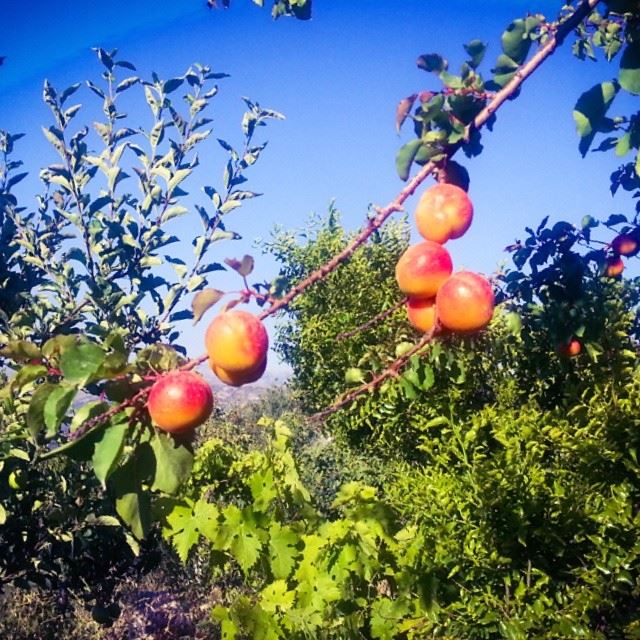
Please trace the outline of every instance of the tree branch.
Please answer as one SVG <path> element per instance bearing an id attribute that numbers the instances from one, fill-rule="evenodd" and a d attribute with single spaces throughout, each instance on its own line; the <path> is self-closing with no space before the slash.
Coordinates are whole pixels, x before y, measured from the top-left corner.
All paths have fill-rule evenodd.
<path id="1" fill-rule="evenodd" d="M 383 208 L 377 208 L 376 213 L 346 247 L 322 266 L 296 285 L 286 294 L 258 316 L 262 320 L 285 308 L 308 288 L 334 270 L 345 261 L 378 230 L 393 213 L 403 210 L 403 204 L 438 167 L 438 163 L 429 161 L 406 185 L 392 202 Z M 468 134 L 472 128 L 480 129 L 503 104 L 516 93 L 522 84 L 539 67 L 594 8 L 601 0 L 584 0 L 573 13 L 558 26 L 555 32 L 527 62 L 520 67 L 513 77 L 489 102 L 468 127 Z M 385 380 L 396 376 L 412 355 L 418 353 L 433 337 L 437 332 L 437 327 L 425 335 L 407 352 L 369 382 L 353 390 L 327 408 L 311 416 L 311 420 L 318 421 L 337 411 L 350 403 L 361 394 L 374 390 Z M 74 433 L 74 438 L 78 438 L 99 425 L 126 407 L 134 406 L 146 398 L 150 390 L 150 386 L 139 391 L 131 398 L 109 409 L 106 413 L 96 417 L 89 421 Z M 188 362 L 179 369 L 190 370 L 207 360 L 207 355 L 203 355 Z M 450 147 L 446 152 L 447 159 L 452 157 L 461 145 L 457 144 Z"/>
<path id="2" fill-rule="evenodd" d="M 348 393 L 328 407 L 313 415 L 309 418 L 312 422 L 316 422 L 325 418 L 352 402 L 356 398 L 364 393 L 374 391 L 381 383 L 390 378 L 398 376 L 400 371 L 413 355 L 417 353 L 427 345 L 437 333 L 439 328 L 435 326 L 432 330 L 424 334 L 422 338 L 405 353 L 394 361 L 389 367 L 379 374 L 374 377 L 371 381 L 360 386 Z"/>

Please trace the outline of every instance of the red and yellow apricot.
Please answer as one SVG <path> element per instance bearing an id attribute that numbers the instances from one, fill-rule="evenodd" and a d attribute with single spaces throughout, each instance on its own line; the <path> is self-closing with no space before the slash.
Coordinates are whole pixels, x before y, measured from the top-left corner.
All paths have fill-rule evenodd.
<path id="1" fill-rule="evenodd" d="M 640 249 L 640 242 L 636 236 L 629 234 L 620 234 L 615 237 L 611 244 L 612 250 L 617 254 L 625 256 L 633 256 L 637 254 Z"/>
<path id="2" fill-rule="evenodd" d="M 622 259 L 619 255 L 608 257 L 606 261 L 604 274 L 608 277 L 614 278 L 618 276 L 623 272 L 624 268 L 624 263 Z"/>
<path id="3" fill-rule="evenodd" d="M 473 218 L 473 205 L 466 192 L 455 184 L 441 183 L 431 187 L 423 193 L 416 208 L 415 215 L 416 224 L 419 232 L 425 239 L 443 244 L 448 240 L 459 238 L 468 230 Z"/>
<path id="4" fill-rule="evenodd" d="M 437 317 L 442 326 L 453 331 L 464 332 L 471 332 L 479 330 L 487 326 L 492 319 L 495 301 L 492 287 L 489 281 L 482 275 L 467 271 L 460 271 L 446 280 L 439 289 L 436 298 L 436 307 Z"/>
<path id="5" fill-rule="evenodd" d="M 426 299 L 434 297 L 442 284 L 451 274 L 453 267 L 451 258 L 447 250 L 437 243 L 428 240 L 409 247 L 398 260 L 395 271 L 396 279 L 399 287 L 407 296 Z"/>
<path id="6" fill-rule="evenodd" d="M 265 373 L 267 362 L 266 356 L 263 361 L 254 368 L 246 371 L 229 371 L 215 365 L 210 365 L 215 375 L 224 383 L 231 386 L 237 387 L 257 381 Z"/>
<path id="7" fill-rule="evenodd" d="M 267 332 L 263 324 L 255 315 L 243 310 L 231 310 L 221 313 L 212 320 L 205 334 L 205 345 L 211 367 L 217 367 L 231 373 L 243 373 L 257 368 L 266 357 L 269 345 Z"/>
<path id="8" fill-rule="evenodd" d="M 564 357 L 571 358 L 577 356 L 582 350 L 582 344 L 578 339 L 574 337 L 565 342 L 558 345 L 557 346 L 556 350 L 558 354 Z"/>
<path id="9" fill-rule="evenodd" d="M 192 371 L 181 371 L 177 370 L 168 373 L 159 378 L 152 386 L 147 401 L 147 408 L 153 423 L 161 430 L 171 433 L 183 433 L 191 431 L 201 424 L 205 422 L 212 412 L 214 403 L 211 387 L 201 376 Z"/>
<path id="10" fill-rule="evenodd" d="M 432 330 L 436 323 L 436 315 L 435 298 L 424 299 L 418 298 L 408 298 L 406 304 L 407 315 L 410 324 L 416 329 L 425 333 Z"/>

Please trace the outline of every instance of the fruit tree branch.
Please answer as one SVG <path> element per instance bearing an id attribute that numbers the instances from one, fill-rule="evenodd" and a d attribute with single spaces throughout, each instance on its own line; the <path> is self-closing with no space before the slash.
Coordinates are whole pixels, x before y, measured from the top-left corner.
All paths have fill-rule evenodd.
<path id="1" fill-rule="evenodd" d="M 341 341 L 352 337 L 374 326 L 383 320 L 405 304 L 408 299 L 404 297 L 393 305 L 375 316 L 366 322 L 349 331 L 341 333 L 336 336 L 336 341 Z"/>
<path id="2" fill-rule="evenodd" d="M 398 358 L 387 368 L 367 383 L 363 384 L 345 395 L 328 407 L 310 416 L 311 422 L 316 422 L 325 418 L 352 402 L 356 398 L 364 393 L 374 391 L 381 383 L 390 378 L 398 376 L 400 371 L 413 355 L 417 353 L 429 343 L 437 332 L 437 327 L 423 335 L 421 339 L 406 352 Z"/>
<path id="3" fill-rule="evenodd" d="M 441 163 L 454 155 L 461 145 L 458 143 L 449 147 L 439 162 L 429 161 L 421 169 L 405 186 L 391 203 L 383 208 L 376 208 L 376 213 L 349 243 L 346 247 L 323 265 L 293 287 L 287 293 L 259 315 L 261 320 L 282 310 L 313 284 L 323 279 L 345 261 L 379 229 L 393 213 L 403 210 L 403 204 L 431 174 L 435 172 Z M 513 78 L 499 91 L 492 98 L 467 127 L 467 137 L 472 129 L 480 130 L 503 104 L 515 94 L 525 80 L 533 74 L 536 70 L 595 7 L 601 0 L 584 0 L 573 13 L 558 25 L 555 31 L 530 59 L 518 69 Z M 424 335 L 412 348 L 369 382 L 353 390 L 327 408 L 313 415 L 311 420 L 319 420 L 346 406 L 361 394 L 374 390 L 385 380 L 396 376 L 412 355 L 418 353 L 433 337 L 435 329 Z M 134 406 L 145 399 L 150 391 L 150 386 L 139 391 L 131 398 L 111 408 L 105 413 L 90 420 L 74 433 L 74 439 L 81 437 L 125 408 Z M 179 369 L 190 370 L 207 360 L 207 356 L 203 355 L 186 363 Z"/>
<path id="4" fill-rule="evenodd" d="M 393 201 L 383 208 L 376 209 L 376 213 L 346 247 L 326 263 L 292 288 L 289 292 L 275 302 L 271 307 L 260 314 L 261 320 L 285 308 L 299 295 L 316 282 L 322 279 L 350 257 L 394 212 L 401 211 L 404 203 L 416 190 L 428 176 L 434 173 L 440 163 L 429 161 L 407 184 Z M 547 41 L 526 63 L 521 66 L 510 81 L 499 91 L 494 96 L 467 127 L 467 139 L 471 129 L 480 130 L 496 111 L 510 98 L 515 94 L 525 80 L 542 64 L 593 9 L 601 0 L 584 0 L 570 16 L 560 23 L 554 33 Z M 446 153 L 446 159 L 451 158 L 459 148 L 460 144 L 450 146 Z"/>

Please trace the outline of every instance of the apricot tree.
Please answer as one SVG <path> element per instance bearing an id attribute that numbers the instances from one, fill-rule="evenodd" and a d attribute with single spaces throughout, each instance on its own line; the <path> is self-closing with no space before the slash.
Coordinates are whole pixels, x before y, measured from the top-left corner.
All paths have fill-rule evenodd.
<path id="1" fill-rule="evenodd" d="M 204 490 L 194 498 L 178 494 L 192 467 L 193 451 L 187 440 L 161 432 L 186 431 L 205 418 L 212 401 L 192 369 L 208 360 L 223 382 L 239 385 L 259 377 L 266 363 L 267 339 L 260 321 L 287 309 L 344 264 L 399 210 L 430 175 L 465 186 L 465 171 L 450 158 L 460 150 L 470 157 L 479 153 L 482 128 L 494 124 L 498 110 L 517 95 L 526 79 L 574 32 L 574 53 L 584 58 L 600 48 L 609 60 L 620 54 L 619 78 L 590 89 L 577 100 L 575 115 L 584 154 L 599 134 L 608 135 L 599 146 L 622 155 L 639 150 L 635 118 L 606 116 L 618 92 L 640 93 L 640 66 L 636 33 L 638 14 L 635 2 L 585 0 L 565 5 L 555 22 L 534 14 L 512 22 L 501 37 L 502 50 L 487 81 L 480 71 L 486 45 L 476 40 L 464 46 L 468 59 L 456 76 L 440 54 L 421 55 L 417 64 L 443 84 L 439 90 L 418 92 L 400 102 L 397 125 L 412 120 L 417 137 L 402 147 L 396 161 L 399 176 L 407 182 L 392 202 L 373 211 L 362 228 L 334 256 L 286 287 L 281 280 L 248 284 L 253 258 L 225 260 L 242 280 L 242 288 L 210 326 L 205 354 L 188 360 L 180 344 L 179 321 L 201 318 L 224 294 L 206 284 L 209 274 L 226 267 L 209 256 L 218 243 L 236 238 L 226 215 L 257 194 L 245 188 L 246 173 L 264 151 L 258 128 L 281 114 L 247 99 L 240 147 L 219 139 L 228 156 L 220 187 L 205 186 L 206 204 L 196 206 L 203 230 L 194 240 L 192 262 L 173 257 L 166 248 L 178 241 L 168 222 L 189 212 L 182 203 L 188 179 L 199 162 L 194 150 L 211 132 L 205 111 L 218 89 L 212 82 L 225 76 L 198 64 L 170 80 L 119 77 L 122 70 L 136 71 L 115 52 L 95 51 L 103 68 L 101 83 L 86 85 L 102 104 L 105 120 L 75 130 L 80 104 L 68 105 L 80 84 L 59 91 L 46 82 L 43 95 L 55 122 L 43 131 L 60 159 L 40 172 L 45 188 L 36 212 L 21 208 L 13 191 L 23 176 L 12 154 L 20 136 L 1 133 L 0 203 L 3 241 L 2 364 L 9 372 L 2 389 L 3 445 L 2 472 L 19 490 L 21 473 L 48 460 L 70 458 L 87 463 L 110 496 L 134 549 L 158 517 L 183 560 L 202 538 L 260 586 L 217 613 L 225 637 L 303 637 L 344 633 L 378 638 L 413 637 L 462 631 L 475 610 L 483 610 L 482 633 L 518 638 L 530 630 L 563 636 L 584 635 L 592 628 L 593 603 L 611 584 L 590 572 L 589 613 L 568 586 L 546 592 L 547 575 L 516 567 L 507 578 L 517 604 L 489 617 L 494 595 L 481 605 L 444 597 L 452 623 L 438 618 L 432 593 L 445 565 L 452 577 L 456 567 L 435 548 L 436 565 L 420 552 L 432 542 L 423 529 L 368 486 L 346 485 L 335 500 L 342 516 L 326 521 L 315 513 L 288 449 L 288 429 L 276 422 L 273 441 L 264 452 L 238 461 L 231 474 L 242 468 L 245 502 L 215 504 Z M 448 250 L 437 244 L 461 235 L 472 216 L 467 212 L 455 220 L 438 209 L 439 234 L 405 251 L 396 266 L 400 289 L 394 310 L 405 303 L 402 293 L 425 301 L 435 298 L 435 320 L 415 343 L 400 345 L 393 358 L 355 379 L 359 383 L 314 416 L 317 422 L 402 377 L 402 394 L 428 390 L 434 382 L 427 369 L 443 348 L 434 339 L 445 328 L 456 331 L 479 330 L 491 320 L 494 294 L 488 281 L 476 274 L 453 272 Z M 538 302 L 544 327 L 530 325 L 522 340 L 542 330 L 564 340 L 582 338 L 587 355 L 596 359 L 605 352 L 590 331 L 589 308 L 581 293 L 596 288 L 613 254 L 631 256 L 636 249 L 591 237 L 599 222 L 587 217 L 579 228 L 563 223 L 548 229 L 545 222 L 512 249 L 516 270 L 501 276 L 500 300 L 509 299 L 515 312 Z M 599 492 L 598 502 L 629 517 L 618 522 L 621 541 L 633 530 L 635 515 L 626 511 L 630 482 L 620 462 L 622 480 L 609 501 Z M 144 129 L 127 126 L 118 98 L 141 88 L 151 114 Z M 203 402 L 172 413 L 165 386 L 180 387 L 184 381 L 202 391 Z M 636 557 L 622 542 L 608 566 L 617 583 L 635 579 Z M 469 490 L 479 500 L 482 480 L 499 495 L 499 465 L 487 466 L 455 491 Z M 462 445 L 454 464 L 468 463 L 466 435 L 440 415 L 424 428 L 440 428 Z M 628 162 L 612 175 L 612 190 L 638 188 L 637 162 Z M 612 217 L 603 225 L 617 236 L 637 237 L 636 217 Z M 534 451 L 552 452 L 544 433 L 534 432 L 530 468 L 541 468 Z M 493 435 L 507 451 L 517 450 L 520 445 L 506 426 Z M 1 512 L 4 520 L 12 518 L 20 495 L 10 493 Z M 231 307 L 254 300 L 263 307 L 259 317 Z M 554 597 L 569 611 L 553 622 L 549 603 Z M 481 437 L 469 439 L 479 460 L 488 455 Z M 629 390 L 620 411 L 627 426 L 633 397 Z M 599 408 L 583 403 L 580 410 L 596 422 Z M 311 7 L 307 2 L 276 2 L 286 10 Z M 487 553 L 497 567 L 507 555 L 495 548 Z M 617 462 L 622 454 L 614 437 L 608 444 Z M 449 462 L 431 450 L 440 472 Z M 596 526 L 584 536 L 606 536 L 606 531 Z M 524 621 L 523 608 L 532 603 L 535 612 Z M 137 192 L 130 191 L 130 175 L 137 176 Z M 553 439 L 564 424 L 555 416 Z M 182 102 L 172 97 L 178 89 L 187 91 Z M 491 422 L 491 408 L 486 406 L 482 419 Z M 561 501 L 560 490 L 544 497 Z M 574 452 L 579 437 L 565 445 Z M 582 557 L 596 564 L 594 551 Z M 478 313 L 466 314 L 469 301 Z"/>

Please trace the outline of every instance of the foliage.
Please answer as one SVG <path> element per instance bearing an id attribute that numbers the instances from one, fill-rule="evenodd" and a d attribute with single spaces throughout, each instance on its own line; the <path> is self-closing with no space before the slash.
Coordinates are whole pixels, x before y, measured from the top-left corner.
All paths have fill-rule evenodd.
<path id="1" fill-rule="evenodd" d="M 300 20 L 307 20 L 311 18 L 312 0 L 273 0 L 273 4 L 271 14 L 275 20 L 283 16 L 292 16 Z M 211 8 L 217 7 L 219 0 L 207 0 L 207 5 Z M 226 10 L 230 5 L 232 0 L 222 0 L 222 5 Z M 261 7 L 264 5 L 264 0 L 251 0 L 257 5 Z"/>
<path id="2" fill-rule="evenodd" d="M 137 539 L 145 537 L 150 525 L 150 491 L 172 493 L 189 472 L 192 456 L 189 442 L 178 442 L 153 430 L 140 395 L 159 373 L 184 363 L 176 322 L 194 317 L 191 309 L 183 307 L 190 293 L 205 294 L 208 274 L 226 268 L 208 254 L 221 241 L 238 237 L 222 219 L 256 194 L 243 188 L 246 170 L 257 161 L 266 144 L 254 142 L 257 128 L 282 115 L 244 98 L 247 109 L 242 120 L 243 145 L 239 151 L 223 139 L 218 140 L 229 156 L 222 176 L 223 190 L 204 186 L 209 205 L 196 205 L 203 231 L 192 240 L 194 256 L 189 264 L 167 248 L 178 241 L 172 219 L 187 215 L 185 184 L 200 162 L 195 150 L 211 133 L 204 113 L 219 89 L 211 82 L 227 76 L 197 64 L 181 76 L 164 81 L 154 74 L 149 82 L 134 76 L 121 79 L 116 75 L 120 69 L 136 70 L 129 62 L 119 60 L 114 52 L 96 49 L 102 68 L 102 87 L 88 81 L 90 92 L 99 97 L 106 120 L 93 122 L 96 137 L 91 137 L 87 126 L 71 129 L 82 106 L 66 102 L 81 86 L 77 84 L 58 92 L 46 81 L 43 95 L 56 123 L 42 130 L 61 160 L 40 171 L 45 190 L 36 212 L 18 207 L 12 190 L 22 177 L 9 154 L 17 137 L 3 134 L 2 203 L 3 233 L 12 233 L 5 264 L 8 287 L 14 278 L 23 288 L 8 299 L 0 317 L 0 363 L 16 372 L 2 388 L 4 457 L 11 473 L 15 466 L 64 455 L 90 463 L 98 481 L 115 500 L 116 511 Z M 150 129 L 128 127 L 121 100 L 136 87 L 141 88 L 151 113 Z M 183 86 L 185 110 L 169 96 Z M 216 300 L 195 304 L 199 317 Z M 130 191 L 132 173 L 137 177 L 138 195 Z M 26 265 L 26 281 L 18 275 L 22 264 Z"/>
<path id="3" fill-rule="evenodd" d="M 301 244 L 294 233 L 280 231 L 266 247 L 282 264 L 278 280 L 248 287 L 253 257 L 213 262 L 209 250 L 238 235 L 226 228 L 226 215 L 257 194 L 244 188 L 245 173 L 266 147 L 254 140 L 258 127 L 281 115 L 245 98 L 241 147 L 217 140 L 228 155 L 220 189 L 204 186 L 208 206 L 194 205 L 202 223 L 189 264 L 167 248 L 178 242 L 171 220 L 188 214 L 186 185 L 199 164 L 195 149 L 211 134 L 204 112 L 218 90 L 211 82 L 225 76 L 199 64 L 170 80 L 118 77 L 122 69 L 136 70 L 113 51 L 95 50 L 103 69 L 101 84 L 87 83 L 99 98 L 105 120 L 74 129 L 81 104 L 67 104 L 80 85 L 58 91 L 46 81 L 43 94 L 55 122 L 42 130 L 60 159 L 40 171 L 44 189 L 35 212 L 20 207 L 15 188 L 24 176 L 12 154 L 19 135 L 0 134 L 0 221 L 2 228 L 0 335 L 3 385 L 0 391 L 0 541 L 7 552 L 2 567 L 5 582 L 21 577 L 52 587 L 75 587 L 89 572 L 118 569 L 123 539 L 135 553 L 157 520 L 182 562 L 198 554 L 228 588 L 214 612 L 224 638 L 574 638 L 637 637 L 639 632 L 638 491 L 638 283 L 604 277 L 603 268 L 613 249 L 605 234 L 639 233 L 637 216 L 613 216 L 603 223 L 587 216 L 578 229 L 563 220 L 548 228 L 546 219 L 511 248 L 514 265 L 493 278 L 503 303 L 488 331 L 476 336 L 440 335 L 411 357 L 401 375 L 373 384 L 409 347 L 414 336 L 401 311 L 392 271 L 409 238 L 403 222 L 378 229 L 373 211 L 364 235 L 349 237 L 333 208 Z M 414 164 L 436 163 L 440 179 L 467 180 L 465 169 L 446 160 L 457 150 L 479 154 L 481 124 L 492 125 L 499 100 L 514 96 L 522 78 L 535 69 L 529 54 L 535 43 L 546 56 L 577 26 L 574 55 L 585 58 L 601 48 L 608 61 L 620 56 L 618 77 L 581 95 L 574 113 L 584 155 L 599 134 L 616 133 L 599 145 L 623 157 L 638 150 L 635 117 L 607 117 L 618 92 L 638 93 L 637 2 L 610 0 L 599 14 L 586 1 L 565 4 L 558 23 L 533 14 L 512 22 L 501 37 L 501 52 L 488 82 L 479 71 L 487 46 L 477 39 L 466 45 L 467 59 L 457 77 L 440 54 L 420 55 L 418 66 L 437 76 L 445 88 L 409 96 L 398 107 L 397 125 L 412 119 L 416 136 L 397 155 L 398 173 L 406 180 Z M 192 442 L 153 430 L 144 404 L 148 388 L 164 371 L 198 364 L 182 358 L 179 321 L 200 318 L 224 293 L 207 286 L 207 276 L 226 265 L 240 274 L 245 288 L 229 307 L 252 298 L 277 310 L 279 294 L 294 293 L 276 347 L 293 368 L 296 397 L 306 414 L 324 408 L 356 382 L 370 391 L 323 425 L 304 430 L 298 412 L 262 419 L 245 443 L 224 428 L 194 451 Z M 176 634 L 194 631 L 188 608 L 157 594 L 139 603 L 145 623 L 164 625 L 176 613 Z M 148 130 L 124 124 L 123 96 L 141 87 L 151 114 Z M 612 188 L 636 189 L 640 163 L 633 161 L 614 172 Z M 308 18 L 310 1 L 277 1 L 273 10 Z M 338 255 L 368 233 L 372 239 L 338 269 Z M 569 360 L 557 346 L 577 337 L 585 352 Z M 108 600 L 94 595 L 94 617 L 109 618 Z M 71 550 L 75 566 L 60 561 Z M 185 89 L 184 106 L 172 96 Z M 300 473 L 296 456 L 308 466 Z"/>
<path id="4" fill-rule="evenodd" d="M 398 340 L 401 313 L 393 313 L 389 319 L 367 331 L 361 331 L 351 338 L 342 340 L 341 335 L 369 321 L 380 312 L 393 306 L 397 300 L 397 288 L 391 276 L 396 262 L 408 242 L 408 227 L 402 222 L 388 225 L 372 238 L 371 242 L 358 250 L 347 263 L 316 284 L 289 306 L 288 312 L 294 321 L 280 325 L 276 349 L 293 370 L 294 388 L 304 409 L 313 411 L 324 408 L 344 387 L 347 370 L 357 377 L 356 367 L 381 363 L 390 345 Z M 277 229 L 272 240 L 262 245 L 282 264 L 277 278 L 284 288 L 290 288 L 321 266 L 348 243 L 349 235 L 340 224 L 338 211 L 332 205 L 325 219 L 315 219 L 307 225 L 305 233 Z M 359 362 L 365 353 L 368 346 L 367 362 Z"/>

